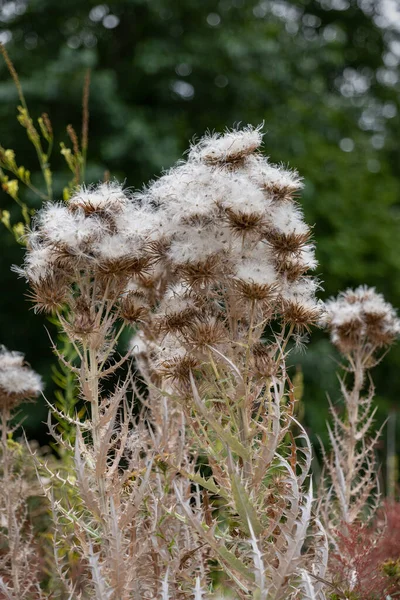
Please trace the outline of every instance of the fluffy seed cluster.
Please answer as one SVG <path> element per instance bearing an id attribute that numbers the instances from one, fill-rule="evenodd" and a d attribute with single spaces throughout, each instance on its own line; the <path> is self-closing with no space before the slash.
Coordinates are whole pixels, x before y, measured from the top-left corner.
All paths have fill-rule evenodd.
<path id="1" fill-rule="evenodd" d="M 43 387 L 41 377 L 24 363 L 24 355 L 18 352 L 10 352 L 4 346 L 0 346 L 0 408 L 10 410 L 24 400 L 36 397 L 41 393 Z"/>
<path id="2" fill-rule="evenodd" d="M 263 330 L 261 324 L 278 319 L 299 331 L 307 329 L 321 317 L 321 307 L 315 298 L 318 282 L 307 273 L 317 266 L 310 230 L 294 197 L 302 185 L 297 173 L 271 164 L 259 151 L 262 141 L 261 129 L 248 127 L 242 130 L 229 131 L 222 135 L 214 134 L 206 136 L 189 149 L 187 161 L 179 164 L 147 187 L 139 197 L 146 206 L 154 206 L 162 216 L 163 230 L 158 242 L 158 264 L 165 275 L 165 285 L 158 285 L 163 291 L 152 317 L 158 328 L 158 336 L 150 342 L 155 370 L 176 380 L 189 375 L 187 366 L 204 361 L 210 346 L 222 350 L 228 341 L 239 344 L 248 339 L 248 327 L 259 325 L 254 339 L 254 360 L 260 363 L 259 338 Z M 148 293 L 141 282 L 137 282 L 137 294 Z M 133 344 L 143 356 L 142 345 Z M 247 321 L 253 313 L 252 325 Z M 136 309 L 142 315 L 139 302 Z"/>
<path id="3" fill-rule="evenodd" d="M 323 317 L 323 323 L 330 331 L 332 341 L 342 353 L 348 353 L 363 345 L 373 349 L 387 346 L 393 343 L 400 334 L 400 322 L 395 311 L 391 305 L 385 301 L 382 295 L 377 293 L 374 288 L 361 286 L 354 290 L 349 289 L 344 292 L 340 293 L 338 297 L 327 302 L 325 306 L 326 310 Z"/>
<path id="4" fill-rule="evenodd" d="M 33 229 L 28 235 L 27 244 L 28 248 L 24 268 L 19 270 L 28 280 L 31 286 L 33 299 L 37 309 L 51 312 L 59 308 L 65 303 L 71 303 L 71 287 L 78 281 L 95 279 L 99 286 L 98 291 L 105 288 L 120 292 L 132 277 L 144 278 L 152 262 L 152 257 L 148 250 L 148 245 L 153 233 L 159 231 L 159 217 L 151 207 L 144 207 L 144 201 L 133 201 L 115 182 L 86 189 L 80 189 L 67 204 L 48 203 L 37 215 Z"/>
<path id="5" fill-rule="evenodd" d="M 112 300 L 118 299 L 119 315 L 131 324 L 139 325 L 148 334 L 159 368 L 169 367 L 171 377 L 182 373 L 181 364 L 193 363 L 195 354 L 202 361 L 208 346 L 219 347 L 229 340 L 239 344 L 248 337 L 248 314 L 253 313 L 253 325 L 278 319 L 300 332 L 320 319 L 321 307 L 314 297 L 318 282 L 307 273 L 317 266 L 310 230 L 294 197 L 302 185 L 297 173 L 272 165 L 259 151 L 262 141 L 260 128 L 248 128 L 208 135 L 190 148 L 187 158 L 139 193 L 129 195 L 116 184 L 102 184 L 97 187 L 79 190 L 67 204 L 48 204 L 38 213 L 34 227 L 27 240 L 28 250 L 22 272 L 29 281 L 37 310 L 54 311 L 66 302 L 80 315 L 73 327 L 83 334 L 95 326 L 94 306 L 100 304 L 106 290 Z M 162 366 L 159 361 L 166 348 L 169 357 Z M 258 338 L 262 332 L 261 324 L 258 329 Z"/>

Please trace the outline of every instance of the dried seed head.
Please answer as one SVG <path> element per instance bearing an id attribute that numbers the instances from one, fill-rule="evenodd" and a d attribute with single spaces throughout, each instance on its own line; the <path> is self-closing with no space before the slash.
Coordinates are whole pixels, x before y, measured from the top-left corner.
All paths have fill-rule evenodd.
<path id="1" fill-rule="evenodd" d="M 73 315 L 73 322 L 71 329 L 77 337 L 84 336 L 94 331 L 95 325 L 95 315 L 89 300 L 81 295 L 75 300 L 72 313 Z"/>
<path id="2" fill-rule="evenodd" d="M 96 186 L 87 188 L 83 187 L 79 189 L 75 195 L 69 200 L 68 209 L 72 212 L 83 211 L 86 216 L 97 214 L 104 215 L 108 213 L 113 213 L 121 211 L 128 201 L 127 197 L 124 193 L 120 184 L 107 182 Z"/>
<path id="3" fill-rule="evenodd" d="M 267 377 L 271 377 L 276 374 L 277 366 L 278 366 L 275 358 L 276 348 L 270 348 L 260 342 L 253 345 L 251 349 L 254 361 L 255 371 L 260 375 Z"/>
<path id="4" fill-rule="evenodd" d="M 344 353 L 351 352 L 365 345 L 373 349 L 391 345 L 400 334 L 400 322 L 395 311 L 391 305 L 385 301 L 382 295 L 377 293 L 374 288 L 362 286 L 354 290 L 350 290 L 340 293 L 338 297 L 327 302 L 322 324 L 330 330 L 332 342 Z"/>
<path id="5" fill-rule="evenodd" d="M 276 267 L 278 272 L 284 276 L 285 276 L 288 281 L 293 282 L 302 279 L 307 272 L 315 269 L 318 264 L 315 257 L 313 245 L 306 245 L 295 254 L 288 255 L 281 255 L 280 257 L 276 257 Z"/>
<path id="6" fill-rule="evenodd" d="M 36 312 L 44 312 L 50 314 L 60 310 L 67 300 L 68 296 L 68 283 L 65 278 L 65 274 L 60 270 L 56 270 L 45 275 L 37 281 L 31 281 L 31 289 L 27 297 L 35 304 L 34 308 Z"/>
<path id="7" fill-rule="evenodd" d="M 258 283 L 257 281 L 251 280 L 245 281 L 240 279 L 234 280 L 234 288 L 239 298 L 244 300 L 256 302 L 263 302 L 263 303 L 271 306 L 275 303 L 278 293 L 279 288 L 277 282 L 269 284 L 267 283 Z"/>
<path id="8" fill-rule="evenodd" d="M 289 256 L 293 254 L 298 254 L 309 242 L 310 236 L 310 232 L 300 233 L 286 233 L 275 230 L 270 230 L 265 233 L 265 237 L 272 248 L 278 260 L 286 259 Z"/>
<path id="9" fill-rule="evenodd" d="M 130 291 L 123 295 L 120 301 L 120 313 L 122 318 L 130 324 L 144 321 L 149 313 L 150 309 L 147 298 L 143 292 L 137 291 Z"/>
<path id="10" fill-rule="evenodd" d="M 260 233 L 262 230 L 264 222 L 264 218 L 262 214 L 255 212 L 248 212 L 227 208 L 225 211 L 226 218 L 229 226 L 233 233 L 242 236 L 249 233 Z"/>
<path id="11" fill-rule="evenodd" d="M 15 407 L 21 402 L 36 397 L 41 393 L 43 386 L 40 376 L 31 369 L 24 361 L 24 355 L 20 353 L 8 351 L 4 346 L 0 346 L 0 408 L 9 411 Z"/>
<path id="12" fill-rule="evenodd" d="M 128 253 L 117 258 L 106 258 L 99 260 L 96 266 L 96 269 L 100 277 L 115 276 L 121 277 L 122 276 L 130 276 L 145 277 L 149 272 L 150 262 L 150 257 L 144 255 L 142 256 L 133 256 Z"/>
<path id="13" fill-rule="evenodd" d="M 180 265 L 176 268 L 176 272 L 180 275 L 182 281 L 191 287 L 195 290 L 201 290 L 217 283 L 220 279 L 224 272 L 224 268 L 223 256 L 215 254 L 207 257 L 205 260 L 196 262 L 188 262 Z"/>
<path id="14" fill-rule="evenodd" d="M 195 357 L 190 354 L 184 354 L 186 355 L 173 357 L 170 359 L 162 362 L 157 370 L 158 374 L 166 379 L 170 379 L 179 385 L 189 386 L 190 382 L 190 374 L 199 366 L 198 361 Z"/>
<path id="15" fill-rule="evenodd" d="M 206 318 L 203 320 L 198 320 L 191 323 L 188 323 L 185 329 L 185 337 L 190 345 L 195 349 L 202 349 L 208 346 L 214 347 L 224 343 L 228 342 L 229 338 L 228 331 L 222 322 L 214 318 Z"/>
<path id="16" fill-rule="evenodd" d="M 206 136 L 198 143 L 191 147 L 189 154 L 189 160 L 196 160 L 204 162 L 211 165 L 217 164 L 222 165 L 234 165 L 241 162 L 248 156 L 254 153 L 262 145 L 262 136 L 261 129 L 249 126 L 245 129 L 228 132 L 223 135 L 215 134 Z"/>
<path id="17" fill-rule="evenodd" d="M 283 320 L 287 323 L 294 326 L 296 332 L 300 332 L 305 330 L 308 331 L 310 327 L 317 324 L 320 320 L 323 309 L 321 304 L 319 304 L 312 300 L 300 299 L 295 298 L 291 299 L 282 299 L 282 307 L 281 311 Z"/>
<path id="18" fill-rule="evenodd" d="M 188 327 L 188 325 L 195 317 L 199 315 L 199 311 L 194 307 L 188 306 L 182 310 L 178 310 L 164 315 L 160 315 L 156 321 L 156 325 L 161 333 L 175 333 L 183 330 Z"/>
<path id="19" fill-rule="evenodd" d="M 146 251 L 152 262 L 156 263 L 161 260 L 165 259 L 170 248 L 171 240 L 164 236 L 159 239 L 153 240 L 147 245 Z"/>

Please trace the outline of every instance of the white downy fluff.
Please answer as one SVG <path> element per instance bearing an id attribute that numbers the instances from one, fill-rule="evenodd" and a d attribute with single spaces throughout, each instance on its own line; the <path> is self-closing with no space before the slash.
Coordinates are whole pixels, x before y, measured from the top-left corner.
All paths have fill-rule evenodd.
<path id="1" fill-rule="evenodd" d="M 239 156 L 245 156 L 251 154 L 261 146 L 262 140 L 261 126 L 256 128 L 248 126 L 242 130 L 237 130 L 229 131 L 223 134 L 212 134 L 204 136 L 200 142 L 192 146 L 189 152 L 189 160 L 193 160 L 209 162 L 228 162 L 235 159 Z"/>
<path id="2" fill-rule="evenodd" d="M 34 371 L 24 364 L 24 355 L 18 352 L 12 351 L 8 351 L 4 346 L 0 346 L 0 390 L 4 393 L 22 395 L 26 392 L 33 396 L 39 395 L 43 388 L 41 377 Z"/>

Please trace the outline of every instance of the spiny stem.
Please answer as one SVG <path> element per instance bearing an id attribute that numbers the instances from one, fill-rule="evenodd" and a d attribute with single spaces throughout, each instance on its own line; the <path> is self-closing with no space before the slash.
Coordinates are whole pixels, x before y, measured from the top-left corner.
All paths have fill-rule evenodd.
<path id="1" fill-rule="evenodd" d="M 13 503 L 11 495 L 11 487 L 12 483 L 10 480 L 11 475 L 10 470 L 10 454 L 8 446 L 8 438 L 7 434 L 10 417 L 10 412 L 6 405 L 2 412 L 1 422 L 2 434 L 1 439 L 2 451 L 3 481 L 6 504 L 7 522 L 7 534 L 10 553 L 11 573 L 13 584 L 13 590 L 18 599 L 20 595 L 20 587 L 18 563 L 19 531 L 15 528 L 14 518 Z"/>

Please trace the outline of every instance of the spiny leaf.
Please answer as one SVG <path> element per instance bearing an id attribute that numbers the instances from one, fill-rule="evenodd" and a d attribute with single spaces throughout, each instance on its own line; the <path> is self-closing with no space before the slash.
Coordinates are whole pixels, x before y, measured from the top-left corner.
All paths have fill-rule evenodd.
<path id="1" fill-rule="evenodd" d="M 242 525 L 248 536 L 252 535 L 248 523 L 250 522 L 255 535 L 260 536 L 264 528 L 258 518 L 256 510 L 251 501 L 249 495 L 240 481 L 238 475 L 232 472 L 230 475 L 233 495 L 236 509 L 240 517 Z"/>

